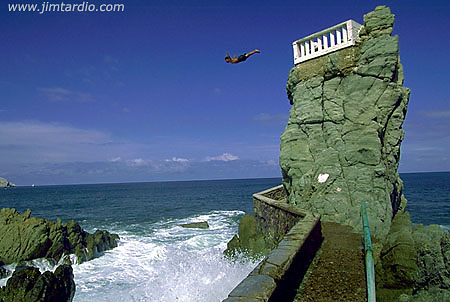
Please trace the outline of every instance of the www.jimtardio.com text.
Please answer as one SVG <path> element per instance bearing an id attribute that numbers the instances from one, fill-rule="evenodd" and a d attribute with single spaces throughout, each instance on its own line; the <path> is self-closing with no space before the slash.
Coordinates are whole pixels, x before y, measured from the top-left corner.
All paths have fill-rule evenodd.
<path id="1" fill-rule="evenodd" d="M 59 12 L 65 13 L 70 12 L 123 12 L 125 9 L 125 5 L 122 3 L 93 3 L 85 1 L 78 3 L 71 3 L 62 1 L 60 2 L 53 2 L 45 1 L 40 3 L 8 3 L 8 8 L 9 12 L 14 13 L 12 12 L 19 13 L 34 12 L 39 14 Z"/>

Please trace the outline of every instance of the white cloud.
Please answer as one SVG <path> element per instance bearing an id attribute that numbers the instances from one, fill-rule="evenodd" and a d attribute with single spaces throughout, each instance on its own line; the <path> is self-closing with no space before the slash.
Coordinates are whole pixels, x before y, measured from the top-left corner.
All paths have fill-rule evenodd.
<path id="1" fill-rule="evenodd" d="M 430 118 L 450 118 L 450 110 L 442 110 L 440 111 L 423 111 L 422 113 L 425 117 Z"/>
<path id="2" fill-rule="evenodd" d="M 88 161 L 107 160 L 112 157 L 116 157 L 121 154 L 121 149 L 125 148 L 119 144 L 115 143 L 109 133 L 93 130 L 82 129 L 66 125 L 51 123 L 45 123 L 33 121 L 25 121 L 23 122 L 0 122 L 0 164 L 6 162 L 29 162 L 51 162 L 74 161 Z"/>
<path id="3" fill-rule="evenodd" d="M 225 162 L 237 160 L 239 159 L 239 157 L 231 154 L 229 153 L 223 153 L 223 154 L 218 156 L 212 157 L 207 157 L 206 156 L 205 161 L 223 161 Z"/>
<path id="4" fill-rule="evenodd" d="M 409 151 L 421 152 L 426 151 L 424 152 L 431 151 L 438 151 L 442 150 L 442 148 L 431 146 L 420 146 L 416 147 L 413 147 L 408 150 Z"/>
<path id="5" fill-rule="evenodd" d="M 266 163 L 266 164 L 270 166 L 278 166 L 278 162 L 274 160 L 268 160 L 264 162 Z"/>
<path id="6" fill-rule="evenodd" d="M 147 160 L 140 157 L 129 161 L 125 160 L 115 163 L 110 161 L 94 162 L 72 162 L 23 164 L 11 163 L 0 166 L 3 175 L 13 182 L 19 185 L 42 184 L 94 183 L 159 181 L 170 180 L 217 179 L 280 177 L 280 168 L 267 165 L 263 162 L 252 160 L 243 160 L 227 162 L 210 162 L 190 160 L 188 164 L 181 164 L 174 162 L 167 162 L 163 160 Z"/>
<path id="7" fill-rule="evenodd" d="M 121 161 L 121 157 L 117 157 L 110 159 L 110 162 L 120 162 Z"/>
<path id="8" fill-rule="evenodd" d="M 93 96 L 89 93 L 82 92 L 78 91 L 73 91 L 65 88 L 59 87 L 52 87 L 48 88 L 37 88 L 48 100 L 57 102 L 66 101 L 86 102 L 90 102 L 94 101 Z"/>
<path id="9" fill-rule="evenodd" d="M 261 124 L 268 125 L 273 125 L 286 124 L 289 117 L 289 115 L 287 114 L 274 114 L 260 113 L 253 118 L 253 120 Z"/>
<path id="10" fill-rule="evenodd" d="M 26 121 L 24 122 L 0 122 L 0 137 L 3 137 L 0 141 L 0 146 L 12 145 L 33 146 L 63 145 L 70 144 L 98 144 L 110 142 L 110 135 L 106 133 L 94 130 L 89 130 L 81 129 L 65 125 L 54 123 L 44 123 L 33 121 Z"/>
<path id="11" fill-rule="evenodd" d="M 172 157 L 171 159 L 167 159 L 164 161 L 169 162 L 187 162 L 190 160 L 183 158 Z"/>
<path id="12" fill-rule="evenodd" d="M 119 60 L 116 58 L 110 55 L 105 55 L 104 58 L 104 62 L 107 63 L 115 63 L 115 64 L 119 63 Z"/>
<path id="13" fill-rule="evenodd" d="M 145 166 L 149 164 L 150 162 L 149 160 L 145 160 L 141 158 L 136 158 L 138 159 L 134 159 L 127 161 L 129 165 L 134 166 Z"/>

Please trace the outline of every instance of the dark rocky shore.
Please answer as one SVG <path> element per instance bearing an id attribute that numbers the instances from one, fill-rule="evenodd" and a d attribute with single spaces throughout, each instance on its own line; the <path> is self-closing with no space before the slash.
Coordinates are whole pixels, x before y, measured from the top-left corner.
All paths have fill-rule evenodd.
<path id="1" fill-rule="evenodd" d="M 42 302 L 53 301 L 72 301 L 75 291 L 75 287 L 69 255 L 74 254 L 78 264 L 93 259 L 104 251 L 117 247 L 119 236 L 104 230 L 98 230 L 91 234 L 83 230 L 77 222 L 73 221 L 63 224 L 59 219 L 55 222 L 40 218 L 30 217 L 31 211 L 27 210 L 24 214 L 20 214 L 14 209 L 5 208 L 0 210 L 0 277 L 5 277 L 12 274 L 5 287 L 0 288 L 0 302 L 15 301 L 25 301 L 29 302 L 38 301 Z M 41 258 L 45 258 L 55 262 L 63 263 L 58 267 L 54 273 L 48 271 L 41 274 L 37 268 L 31 267 L 27 261 Z M 2 265 L 17 263 L 16 270 L 12 272 L 7 271 Z"/>
<path id="2" fill-rule="evenodd" d="M 75 284 L 73 278 L 73 274 L 72 267 L 68 264 L 63 264 L 58 267 L 54 273 L 47 271 L 41 274 L 38 268 L 32 267 L 24 267 L 20 269 L 17 269 L 8 281 L 5 287 L 0 288 L 0 302 L 31 302 L 35 301 L 44 302 L 71 302 L 75 293 Z"/>

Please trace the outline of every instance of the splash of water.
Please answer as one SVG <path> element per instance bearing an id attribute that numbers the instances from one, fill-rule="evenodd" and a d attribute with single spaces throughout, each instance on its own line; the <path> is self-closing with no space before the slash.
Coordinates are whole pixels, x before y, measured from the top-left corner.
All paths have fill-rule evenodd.
<path id="1" fill-rule="evenodd" d="M 74 302 L 97 301 L 113 302 L 118 301 L 160 301 L 203 302 L 221 301 L 226 298 L 229 292 L 255 267 L 256 263 L 241 261 L 231 263 L 223 258 L 223 252 L 226 247 L 226 243 L 236 232 L 236 216 L 241 216 L 244 212 L 236 211 L 215 211 L 205 215 L 200 215 L 192 218 L 160 222 L 153 224 L 146 234 L 138 235 L 127 232 L 120 232 L 121 240 L 118 247 L 106 253 L 101 257 L 74 267 L 75 280 L 77 287 Z M 203 221 L 207 220 L 210 226 L 210 230 L 186 229 L 178 226 L 183 223 Z"/>

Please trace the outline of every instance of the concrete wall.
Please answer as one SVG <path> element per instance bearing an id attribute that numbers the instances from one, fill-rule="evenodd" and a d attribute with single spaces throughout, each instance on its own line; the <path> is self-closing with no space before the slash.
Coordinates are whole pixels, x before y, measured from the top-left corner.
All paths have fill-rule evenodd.
<path id="1" fill-rule="evenodd" d="M 320 246 L 323 240 L 321 232 L 320 216 L 304 211 L 286 203 L 282 185 L 253 195 L 254 199 L 255 215 L 262 229 L 270 236 L 280 236 L 280 241 L 278 245 L 229 295 L 224 302 L 245 301 L 251 302 L 255 301 L 283 301 L 292 300 L 301 281 L 308 267 Z"/>

